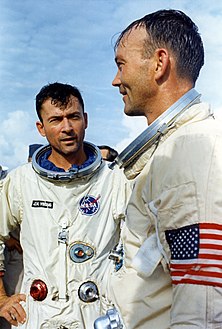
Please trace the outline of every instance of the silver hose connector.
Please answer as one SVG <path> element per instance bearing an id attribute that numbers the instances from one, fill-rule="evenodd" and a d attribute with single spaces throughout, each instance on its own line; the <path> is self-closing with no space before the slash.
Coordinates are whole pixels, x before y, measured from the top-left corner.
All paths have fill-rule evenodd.
<path id="1" fill-rule="evenodd" d="M 100 317 L 94 321 L 94 329 L 122 329 L 123 327 L 118 311 L 114 308 L 107 311 L 105 316 Z"/>

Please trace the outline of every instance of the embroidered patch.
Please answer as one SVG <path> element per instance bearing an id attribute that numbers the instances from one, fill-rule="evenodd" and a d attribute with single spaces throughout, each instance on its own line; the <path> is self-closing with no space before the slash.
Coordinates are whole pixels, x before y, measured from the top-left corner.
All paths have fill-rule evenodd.
<path id="1" fill-rule="evenodd" d="M 194 284 L 215 286 L 222 287 L 222 225 L 215 223 L 199 223 L 171 230 L 165 232 L 167 241 L 171 251 L 171 262 L 170 267 L 171 271 L 172 283 L 176 285 L 179 284 Z"/>
<path id="2" fill-rule="evenodd" d="M 96 199 L 95 197 L 90 195 L 86 195 L 80 200 L 79 205 L 79 209 L 82 214 L 89 216 L 91 216 L 97 213 L 99 209 L 99 204 L 98 200 L 99 200 L 101 196 L 99 195 Z"/>
<path id="3" fill-rule="evenodd" d="M 48 208 L 53 209 L 53 202 L 49 201 L 35 200 L 33 200 L 32 203 L 32 207 L 41 208 Z"/>

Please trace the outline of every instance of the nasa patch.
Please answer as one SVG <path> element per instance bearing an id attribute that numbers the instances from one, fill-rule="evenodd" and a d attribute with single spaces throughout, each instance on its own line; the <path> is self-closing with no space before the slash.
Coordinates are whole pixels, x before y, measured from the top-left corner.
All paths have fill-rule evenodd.
<path id="1" fill-rule="evenodd" d="M 90 195 L 86 195 L 80 200 L 79 204 L 79 208 L 80 212 L 84 215 L 91 216 L 97 213 L 99 209 L 99 204 L 98 200 L 99 200 L 101 196 L 99 195 L 96 199 L 96 197 Z"/>

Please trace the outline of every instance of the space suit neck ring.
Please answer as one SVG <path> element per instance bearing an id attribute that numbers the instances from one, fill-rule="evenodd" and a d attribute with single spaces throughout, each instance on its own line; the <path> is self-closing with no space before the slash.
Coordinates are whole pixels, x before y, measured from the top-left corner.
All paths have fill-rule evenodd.
<path id="1" fill-rule="evenodd" d="M 81 168 L 71 168 L 70 171 L 62 172 L 50 170 L 43 168 L 40 164 L 40 158 L 47 152 L 51 149 L 50 145 L 43 146 L 36 150 L 32 158 L 32 166 L 35 172 L 47 180 L 53 182 L 57 181 L 64 182 L 69 182 L 78 179 L 87 179 L 94 175 L 99 169 L 102 163 L 102 159 L 100 151 L 98 147 L 93 144 L 88 142 L 84 142 L 84 147 L 87 151 L 87 149 L 94 155 L 95 159 L 92 163 L 85 167 Z"/>
<path id="2" fill-rule="evenodd" d="M 194 103 L 198 103 L 201 95 L 194 89 L 191 89 L 185 94 L 176 102 L 164 112 L 151 124 L 132 142 L 120 153 L 114 161 L 114 162 L 109 165 L 110 169 L 112 169 L 117 165 L 121 168 L 126 168 L 136 161 L 136 160 L 142 153 L 153 145 L 157 141 L 159 137 L 167 132 L 171 128 L 173 124 L 180 115 Z"/>

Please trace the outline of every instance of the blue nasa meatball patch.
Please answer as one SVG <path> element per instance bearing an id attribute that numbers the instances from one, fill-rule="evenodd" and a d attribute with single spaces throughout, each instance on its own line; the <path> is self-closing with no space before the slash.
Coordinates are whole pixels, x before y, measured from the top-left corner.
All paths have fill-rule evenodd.
<path id="1" fill-rule="evenodd" d="M 80 200 L 79 204 L 79 208 L 80 212 L 84 215 L 91 216 L 97 213 L 99 209 L 99 204 L 98 200 L 100 199 L 100 195 L 97 197 L 92 196 L 90 195 L 86 195 Z"/>

